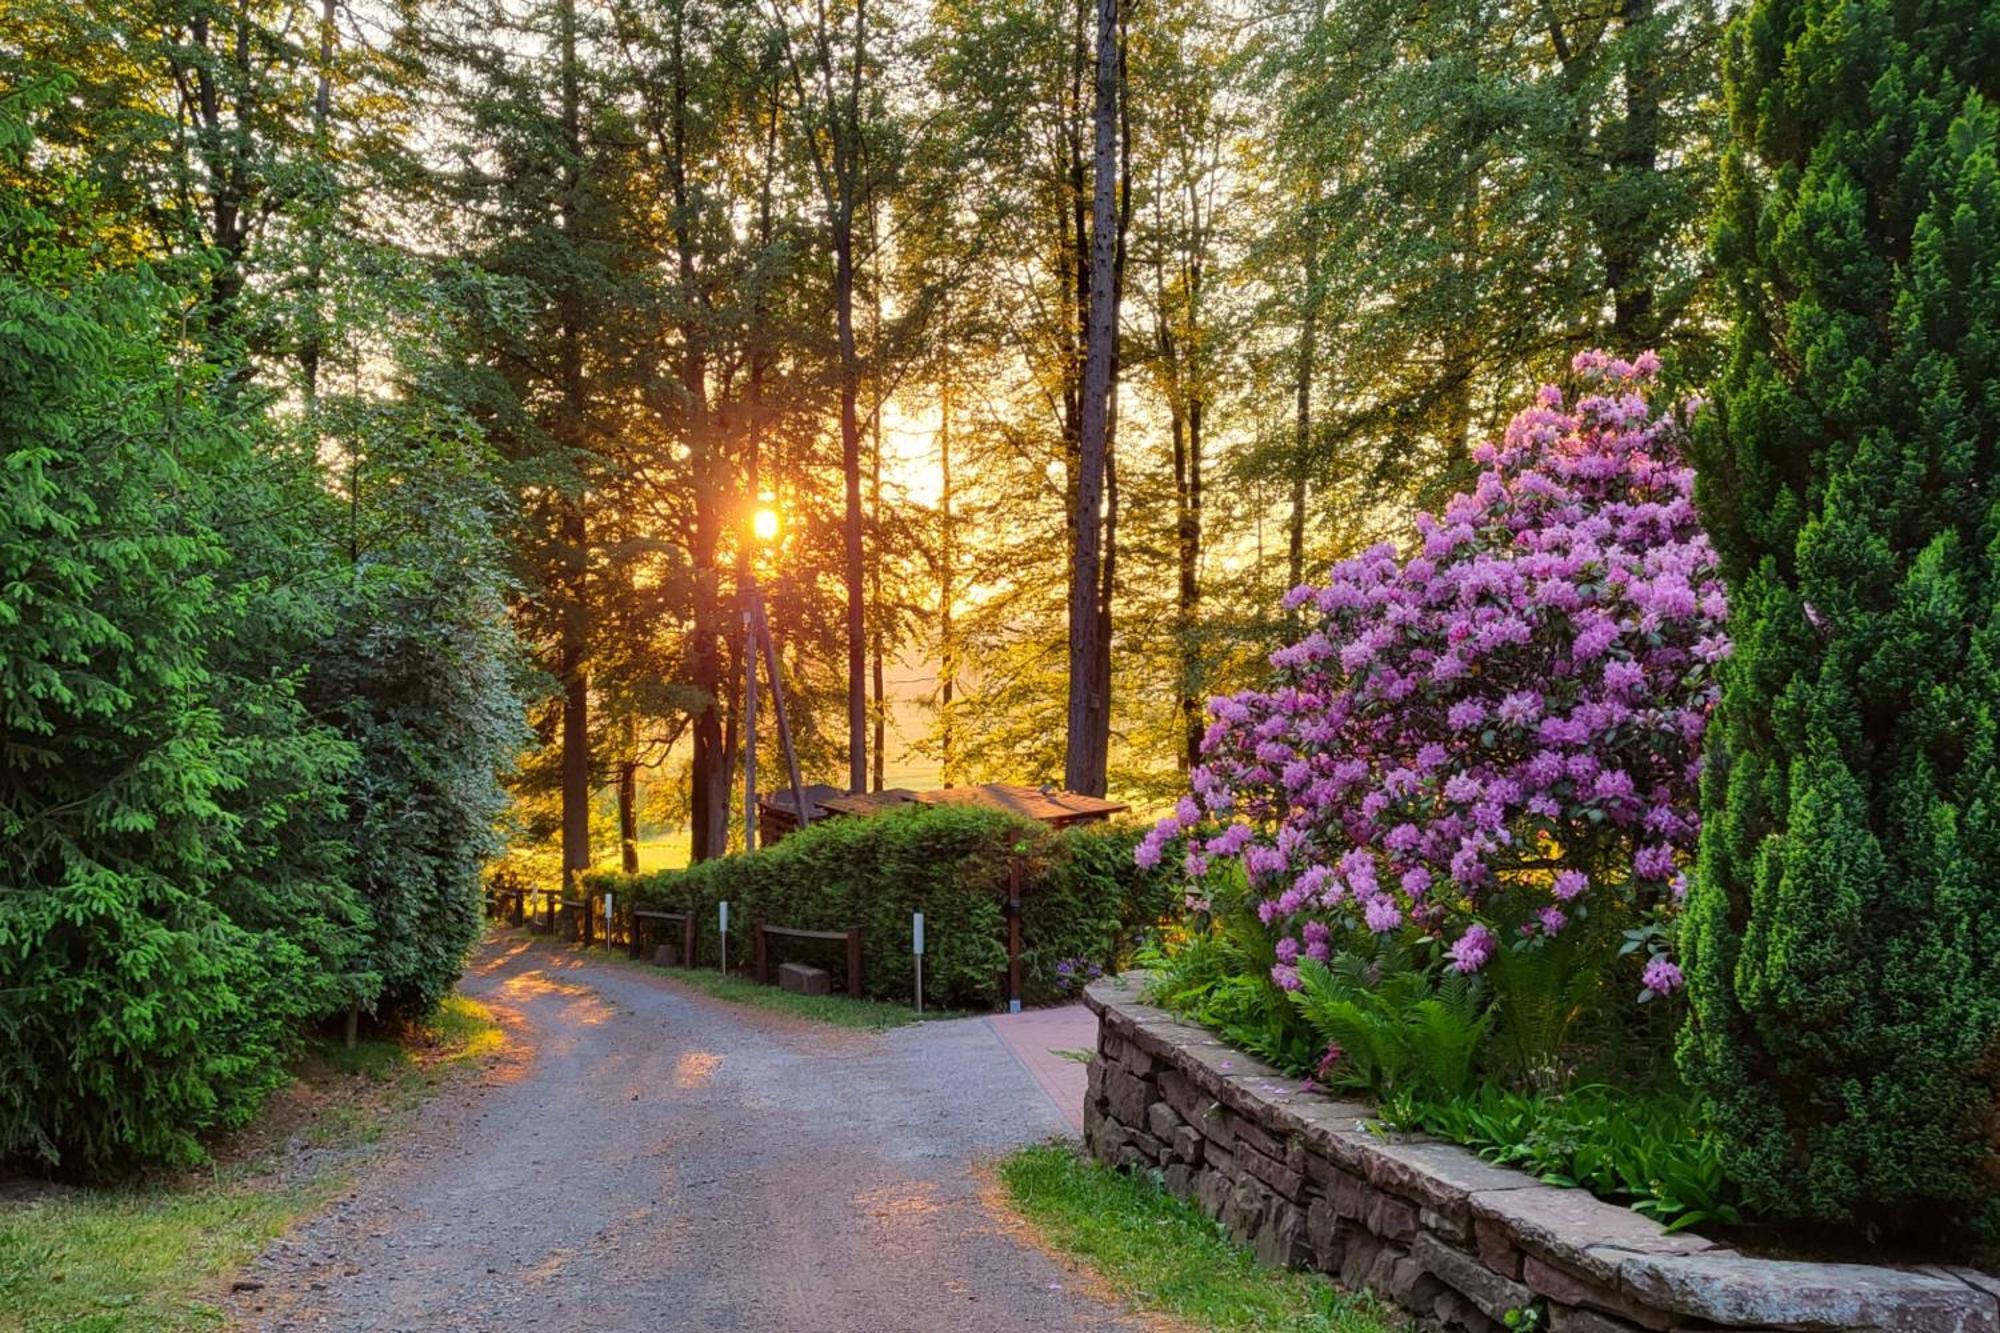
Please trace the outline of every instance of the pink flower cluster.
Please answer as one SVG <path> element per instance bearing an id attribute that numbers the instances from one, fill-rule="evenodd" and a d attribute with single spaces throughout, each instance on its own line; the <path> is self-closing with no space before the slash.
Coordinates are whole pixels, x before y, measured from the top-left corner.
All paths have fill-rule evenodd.
<path id="1" fill-rule="evenodd" d="M 1382 933 L 1409 925 L 1444 938 L 1453 967 L 1480 970 L 1506 939 L 1556 934 L 1597 905 L 1671 909 L 1685 883 L 1681 868 L 1695 844 L 1700 741 L 1717 692 L 1712 667 L 1728 653 L 1723 586 L 1691 501 L 1692 472 L 1681 460 L 1682 417 L 1653 411 L 1645 398 L 1659 367 L 1651 353 L 1627 363 L 1593 351 L 1574 360 L 1586 392 L 1572 407 L 1552 385 L 1475 456 L 1483 472 L 1438 515 L 1420 514 L 1408 553 L 1381 545 L 1333 568 L 1326 587 L 1294 589 L 1285 605 L 1304 614 L 1304 636 L 1270 656 L 1278 678 L 1269 689 L 1216 699 L 1190 795 L 1142 841 L 1136 856 L 1148 866 L 1177 846 L 1192 880 L 1227 858 L 1240 861 L 1265 921 L 1280 933 L 1276 979 L 1295 986 L 1297 959 L 1328 956 L 1328 923 Z"/>

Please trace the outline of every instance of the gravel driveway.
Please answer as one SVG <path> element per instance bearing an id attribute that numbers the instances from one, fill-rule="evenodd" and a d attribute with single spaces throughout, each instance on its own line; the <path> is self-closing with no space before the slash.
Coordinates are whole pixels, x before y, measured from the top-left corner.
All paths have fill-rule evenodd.
<path id="1" fill-rule="evenodd" d="M 242 1328 L 372 1330 L 674 1330 L 842 1333 L 1126 1329 L 1134 1326 L 983 1207 L 975 1162 L 1066 1130 L 1064 1117 L 982 1019 L 933 1022 L 875 1035 L 848 1032 L 720 1003 L 673 987 L 667 975 L 501 935 L 475 961 L 463 989 L 497 1009 L 518 1055 L 479 1087 L 444 1095 L 332 1207 L 273 1246 L 246 1275 L 263 1286 L 237 1297 Z"/>

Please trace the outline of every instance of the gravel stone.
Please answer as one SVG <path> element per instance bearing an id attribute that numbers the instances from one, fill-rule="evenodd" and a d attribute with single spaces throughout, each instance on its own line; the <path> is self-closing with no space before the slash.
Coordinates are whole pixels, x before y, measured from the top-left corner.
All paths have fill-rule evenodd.
<path id="1" fill-rule="evenodd" d="M 708 1000 L 658 974 L 513 935 L 496 936 L 473 961 L 463 989 L 495 1009 L 521 1058 L 504 1060 L 478 1085 L 445 1092 L 364 1166 L 351 1193 L 274 1244 L 244 1274 L 264 1288 L 233 1300 L 235 1327 L 260 1330 L 340 1329 L 344 1333 L 588 1329 L 605 1333 L 700 1329 L 702 1333 L 1004 1333 L 1033 1328 L 1109 1333 L 1133 1322 L 989 1214 L 973 1164 L 1067 1131 L 1064 1117 L 983 1018 L 926 1023 L 879 1034 L 842 1031 Z"/>

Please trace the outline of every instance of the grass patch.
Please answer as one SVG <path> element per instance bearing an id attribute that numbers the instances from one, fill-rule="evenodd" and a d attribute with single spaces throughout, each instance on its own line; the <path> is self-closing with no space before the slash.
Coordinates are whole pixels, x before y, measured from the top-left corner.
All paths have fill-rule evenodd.
<path id="1" fill-rule="evenodd" d="M 34 1333 L 181 1333 L 222 1328 L 225 1319 L 212 1300 L 230 1276 L 298 1218 L 320 1207 L 342 1184 L 341 1170 L 330 1162 L 315 1170 L 283 1172 L 288 1138 L 331 1149 L 373 1143 L 457 1070 L 491 1058 L 504 1046 L 504 1034 L 482 1004 L 453 994 L 430 1020 L 398 1038 L 370 1038 L 348 1051 L 337 1040 L 315 1042 L 300 1065 L 295 1085 L 277 1098 L 262 1119 L 234 1140 L 217 1145 L 215 1161 L 206 1169 L 114 1187 L 26 1189 L 0 1201 L 0 1329 Z"/>
<path id="2" fill-rule="evenodd" d="M 1404 1324 L 1373 1298 L 1346 1293 L 1322 1276 L 1266 1267 L 1193 1205 L 1171 1197 L 1151 1178 L 1129 1176 L 1080 1157 L 1071 1146 L 1059 1143 L 1029 1147 L 1001 1161 L 997 1174 L 1010 1202 L 1053 1248 L 1086 1265 L 1133 1308 L 1174 1316 L 1200 1328 L 1216 1330 L 1283 1330 L 1287 1333 L 1377 1333 Z"/>
<path id="3" fill-rule="evenodd" d="M 920 1015 L 909 1006 L 870 999 L 856 999 L 844 995 L 806 996 L 741 977 L 703 969 L 659 969 L 659 973 L 672 981 L 724 1001 L 753 1008 L 784 1013 L 840 1027 L 877 1032 L 923 1021 L 964 1016 L 957 1011 L 927 1009 Z"/>

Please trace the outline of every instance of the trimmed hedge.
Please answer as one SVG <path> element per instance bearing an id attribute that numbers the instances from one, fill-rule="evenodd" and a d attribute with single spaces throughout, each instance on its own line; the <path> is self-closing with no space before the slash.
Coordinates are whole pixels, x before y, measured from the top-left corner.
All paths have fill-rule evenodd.
<path id="1" fill-rule="evenodd" d="M 1028 1003 L 1060 999 L 1067 993 L 1057 967 L 1066 960 L 1083 959 L 1109 969 L 1129 954 L 1134 934 L 1178 910 L 1178 890 L 1167 874 L 1137 868 L 1131 854 L 1140 830 L 1125 826 L 1097 826 L 1060 833 L 1004 813 L 971 807 L 922 806 L 866 818 L 829 818 L 760 851 L 641 876 L 596 870 L 584 879 L 592 893 L 613 892 L 622 905 L 646 904 L 696 914 L 698 962 L 719 963 L 717 903 L 731 903 L 731 963 L 748 966 L 753 956 L 752 929 L 757 922 L 811 929 L 862 928 L 864 989 L 872 997 L 907 1000 L 914 984 L 909 935 L 912 912 L 926 916 L 925 1003 L 958 1008 L 994 1008 L 1005 1002 L 1006 924 L 1003 908 L 1011 862 L 1021 860 L 1023 877 L 1023 992 Z M 775 957 L 817 963 L 843 975 L 840 944 L 782 940 Z"/>

